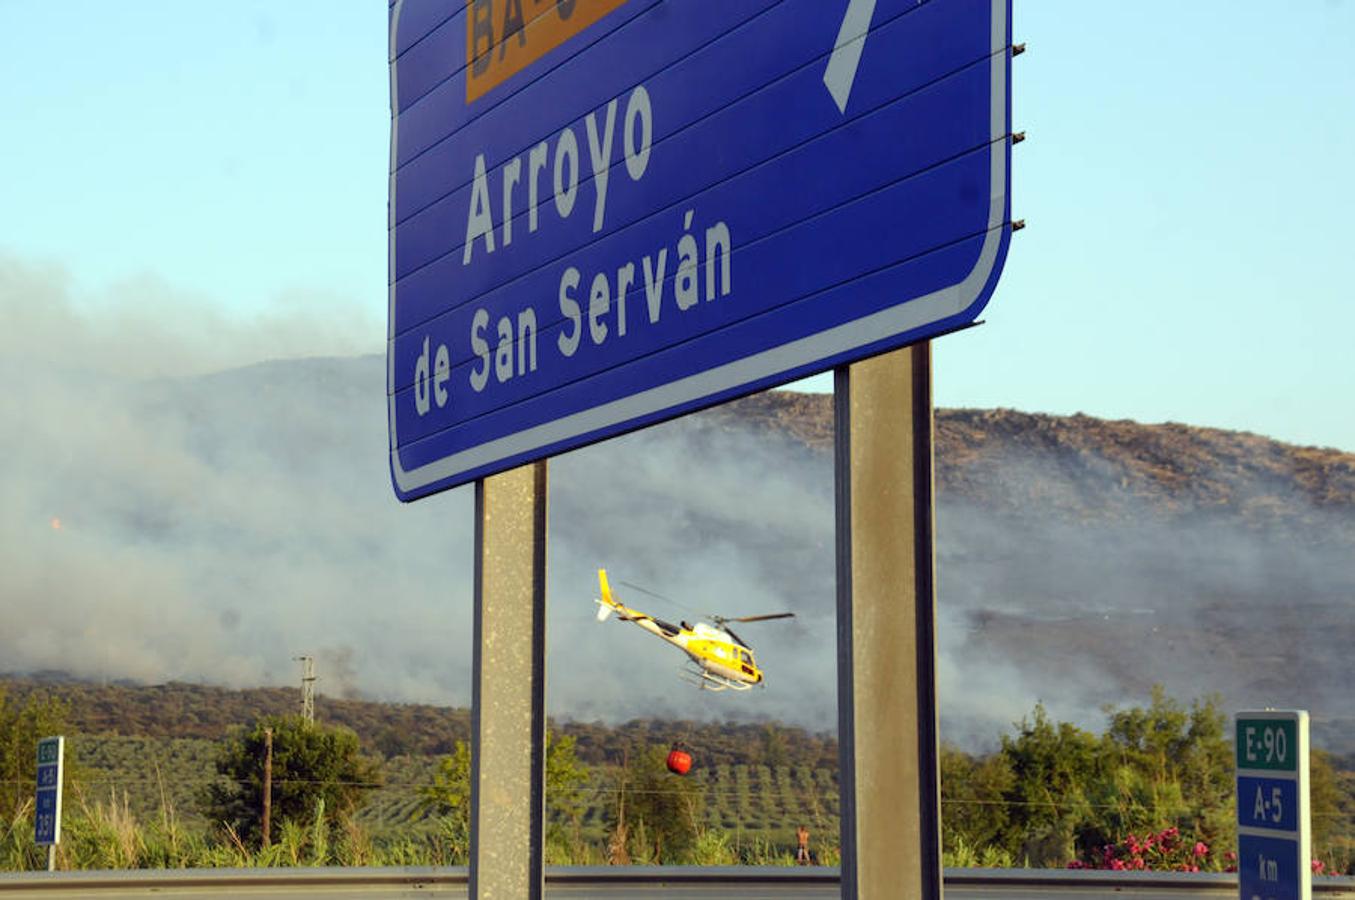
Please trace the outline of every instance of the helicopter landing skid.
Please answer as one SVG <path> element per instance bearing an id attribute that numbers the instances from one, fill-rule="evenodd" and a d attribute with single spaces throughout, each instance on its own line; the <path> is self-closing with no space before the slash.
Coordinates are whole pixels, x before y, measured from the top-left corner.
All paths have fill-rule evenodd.
<path id="1" fill-rule="evenodd" d="M 687 683 L 697 687 L 702 690 L 717 692 L 726 690 L 745 691 L 752 687 L 750 683 L 739 682 L 711 673 L 696 665 L 690 665 L 679 670 L 679 677 Z"/>

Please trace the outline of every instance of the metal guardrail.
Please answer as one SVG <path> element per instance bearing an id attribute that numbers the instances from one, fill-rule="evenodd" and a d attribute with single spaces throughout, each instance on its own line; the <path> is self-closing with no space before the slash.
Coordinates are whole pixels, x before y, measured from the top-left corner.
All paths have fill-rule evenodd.
<path id="1" fill-rule="evenodd" d="M 137 894 L 211 896 L 342 895 L 347 897 L 436 896 L 465 896 L 469 879 L 466 867 L 411 867 L 407 868 L 337 868 L 138 870 L 12 873 L 0 874 L 0 898 L 109 896 Z M 717 895 L 734 889 L 744 896 L 835 896 L 839 878 L 837 868 L 717 867 L 551 867 L 546 870 L 547 892 L 575 895 L 621 897 L 637 893 L 649 897 L 670 890 L 683 896 Z M 1016 869 L 946 869 L 944 881 L 946 893 L 963 897 L 1104 896 L 1172 897 L 1177 896 L 1238 896 L 1236 874 Z M 1314 878 L 1314 894 L 1328 900 L 1355 898 L 1355 877 Z"/>
<path id="2" fill-rule="evenodd" d="M 946 869 L 945 889 L 970 888 L 1000 896 L 1008 891 L 1041 892 L 1052 894 L 1091 894 L 1102 892 L 1106 895 L 1137 894 L 1200 896 L 1211 895 L 1237 897 L 1239 888 L 1237 873 L 1131 872 L 1106 870 L 1029 869 Z M 1313 894 L 1327 898 L 1355 898 L 1355 876 L 1313 878 Z"/>

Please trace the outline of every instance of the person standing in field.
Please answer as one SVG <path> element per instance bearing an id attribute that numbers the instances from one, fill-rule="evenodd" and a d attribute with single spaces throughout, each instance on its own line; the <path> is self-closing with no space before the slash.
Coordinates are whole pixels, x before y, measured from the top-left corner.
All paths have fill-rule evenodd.
<path id="1" fill-rule="evenodd" d="M 802 865 L 810 865 L 812 861 L 808 846 L 809 836 L 809 830 L 802 824 L 797 827 L 796 835 L 798 843 L 796 857 L 797 864 Z"/>

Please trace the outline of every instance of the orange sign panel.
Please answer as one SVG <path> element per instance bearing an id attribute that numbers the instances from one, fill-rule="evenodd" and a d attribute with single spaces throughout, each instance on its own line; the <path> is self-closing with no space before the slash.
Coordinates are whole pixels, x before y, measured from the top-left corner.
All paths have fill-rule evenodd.
<path id="1" fill-rule="evenodd" d="M 628 0 L 467 0 L 467 34 L 466 101 L 470 103 L 622 5 Z"/>

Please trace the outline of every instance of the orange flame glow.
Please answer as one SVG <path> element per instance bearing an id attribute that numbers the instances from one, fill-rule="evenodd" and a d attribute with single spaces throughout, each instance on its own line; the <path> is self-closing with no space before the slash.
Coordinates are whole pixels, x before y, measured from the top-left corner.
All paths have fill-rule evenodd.
<path id="1" fill-rule="evenodd" d="M 50 520 L 50 525 L 53 530 L 59 530 L 63 527 L 59 517 L 53 516 Z"/>

